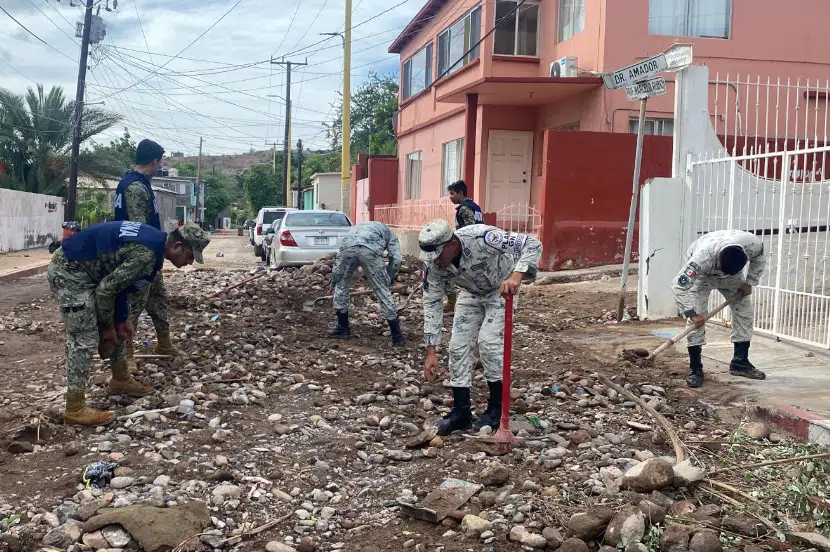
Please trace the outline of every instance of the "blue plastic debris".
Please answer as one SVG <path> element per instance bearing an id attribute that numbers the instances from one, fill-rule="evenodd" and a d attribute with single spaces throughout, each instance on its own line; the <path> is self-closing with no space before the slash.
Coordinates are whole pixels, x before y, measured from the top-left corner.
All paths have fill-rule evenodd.
<path id="1" fill-rule="evenodd" d="M 216 315 L 214 315 L 210 320 L 211 322 L 215 322 L 219 319 L 220 315 L 218 314 Z"/>
<path id="2" fill-rule="evenodd" d="M 98 461 L 86 466 L 82 473 L 82 480 L 87 490 L 94 486 L 100 488 L 106 486 L 112 478 L 117 464 L 103 461 Z"/>

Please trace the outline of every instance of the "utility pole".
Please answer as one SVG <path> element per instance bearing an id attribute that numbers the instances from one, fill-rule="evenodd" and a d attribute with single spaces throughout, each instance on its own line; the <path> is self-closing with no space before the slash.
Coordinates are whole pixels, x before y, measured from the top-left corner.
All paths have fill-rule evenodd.
<path id="1" fill-rule="evenodd" d="M 351 22 L 352 0 L 345 0 L 345 21 L 344 25 L 345 34 L 337 33 L 320 33 L 329 36 L 340 36 L 343 43 L 343 77 L 341 133 L 341 211 L 348 215 L 350 211 L 350 189 L 351 185 L 350 176 L 351 161 L 350 156 L 350 101 L 351 37 Z"/>
<path id="2" fill-rule="evenodd" d="M 69 184 L 67 191 L 67 201 L 65 213 L 65 222 L 74 222 L 76 207 L 79 151 L 82 133 L 81 128 L 84 103 L 85 79 L 86 75 L 93 7 L 94 0 L 87 0 L 84 18 L 84 25 L 82 37 L 81 50 L 76 92 L 75 109 L 71 151 Z"/>
<path id="3" fill-rule="evenodd" d="M 196 209 L 195 216 L 197 223 L 201 226 L 202 222 L 201 189 L 201 164 L 203 144 L 203 140 L 200 136 L 199 154 L 197 164 L 197 171 L 195 187 L 196 201 Z"/>
<path id="4" fill-rule="evenodd" d="M 297 208 L 301 210 L 303 206 L 302 195 L 302 174 L 303 152 L 303 144 L 301 138 L 298 141 L 298 177 L 297 192 L 298 196 L 297 201 Z"/>
<path id="5" fill-rule="evenodd" d="M 292 67 L 299 66 L 305 66 L 308 62 L 276 61 L 271 60 L 271 64 L 281 65 L 285 66 L 287 70 L 286 87 L 286 94 L 285 98 L 286 104 L 285 130 L 284 145 L 284 166 L 283 171 L 285 179 L 286 193 L 286 206 L 291 205 L 291 185 L 290 183 L 291 149 L 291 77 Z"/>
<path id="6" fill-rule="evenodd" d="M 273 155 L 272 164 L 273 174 L 276 175 L 276 148 L 279 144 L 276 142 L 270 142 L 266 141 L 265 144 L 267 145 L 271 145 L 272 147 Z"/>

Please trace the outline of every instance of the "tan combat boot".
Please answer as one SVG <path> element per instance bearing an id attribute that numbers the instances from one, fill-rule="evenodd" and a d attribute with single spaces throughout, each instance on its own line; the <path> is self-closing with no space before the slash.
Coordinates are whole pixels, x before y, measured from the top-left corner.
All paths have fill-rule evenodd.
<path id="1" fill-rule="evenodd" d="M 102 411 L 91 408 L 86 405 L 85 394 L 68 392 L 66 396 L 66 407 L 64 415 L 64 424 L 69 425 L 100 426 L 110 424 L 115 418 L 115 413 L 110 411 Z"/>
<path id="2" fill-rule="evenodd" d="M 154 354 L 174 356 L 181 356 L 182 354 L 172 343 L 170 335 L 170 332 L 157 332 L 157 338 L 158 342 Z"/>
<path id="3" fill-rule="evenodd" d="M 153 393 L 156 388 L 149 386 L 144 386 L 132 377 L 128 371 L 126 359 L 112 362 L 112 377 L 109 383 L 109 392 L 112 394 L 121 394 L 136 397 L 142 397 Z"/>
<path id="4" fill-rule="evenodd" d="M 137 369 L 137 365 L 135 360 L 135 356 L 134 342 L 130 341 L 126 343 L 125 352 L 125 357 L 128 373 L 133 374 Z"/>

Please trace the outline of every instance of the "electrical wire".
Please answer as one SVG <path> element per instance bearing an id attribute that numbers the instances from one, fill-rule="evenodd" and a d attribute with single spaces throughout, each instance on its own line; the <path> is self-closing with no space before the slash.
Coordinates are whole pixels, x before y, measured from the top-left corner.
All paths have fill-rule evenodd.
<path id="1" fill-rule="evenodd" d="M 181 54 L 183 53 L 204 36 L 228 15 L 244 0 L 237 0 L 235 4 L 221 16 L 203 32 L 185 47 L 177 54 L 155 70 L 149 75 L 143 79 L 134 83 L 123 90 L 128 90 L 138 85 L 143 83 L 153 75 L 173 61 Z"/>
<path id="2" fill-rule="evenodd" d="M 51 49 L 74 63 L 78 64 L 78 60 L 73 59 L 54 47 L 43 39 L 34 33 L 30 30 L 13 16 L 4 8 L 0 5 L 0 11 L 2 11 L 11 19 L 18 25 L 22 28 L 29 34 L 42 43 Z"/>

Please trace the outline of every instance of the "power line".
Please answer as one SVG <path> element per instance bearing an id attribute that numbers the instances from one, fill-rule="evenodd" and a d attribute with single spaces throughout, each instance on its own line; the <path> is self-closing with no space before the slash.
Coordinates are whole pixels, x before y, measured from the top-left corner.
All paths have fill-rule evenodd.
<path id="1" fill-rule="evenodd" d="M 289 27 L 283 35 L 282 39 L 277 47 L 271 56 L 272 58 L 276 55 L 278 50 L 283 44 L 293 25 L 300 7 L 304 0 L 298 0 L 298 2 L 289 24 Z"/>
<path id="2" fill-rule="evenodd" d="M 177 54 L 144 78 L 141 80 L 136 82 L 124 89 L 124 91 L 128 90 L 139 84 L 142 84 L 154 74 L 158 74 L 158 71 L 165 67 L 199 40 L 234 10 L 243 0 L 236 0 L 238 1 L 216 21 L 212 24 L 203 32 Z"/>
<path id="3" fill-rule="evenodd" d="M 78 63 L 78 60 L 73 59 L 68 56 L 59 50 L 55 48 L 30 30 L 13 16 L 4 8 L 0 5 L 0 11 L 2 11 L 11 19 L 18 25 L 22 28 L 29 34 L 42 43 L 51 49 L 74 63 Z"/>

